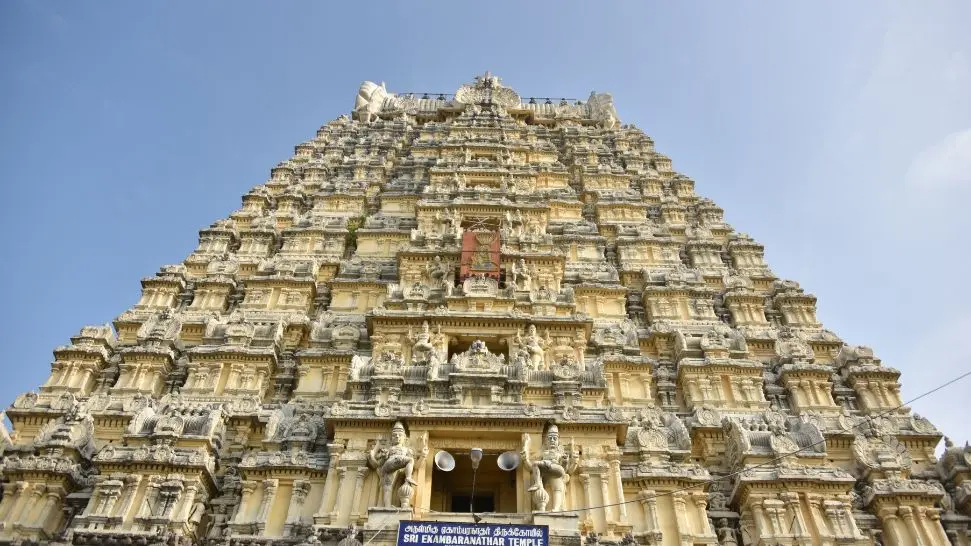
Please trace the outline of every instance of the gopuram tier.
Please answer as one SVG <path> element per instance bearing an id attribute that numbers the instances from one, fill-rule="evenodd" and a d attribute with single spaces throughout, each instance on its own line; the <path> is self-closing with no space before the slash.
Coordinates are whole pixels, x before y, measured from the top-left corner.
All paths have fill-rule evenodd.
<path id="1" fill-rule="evenodd" d="M 624 545 L 971 546 L 971 447 L 948 444 L 943 459 L 934 455 L 943 434 L 901 403 L 899 371 L 881 362 L 868 347 L 848 345 L 818 322 L 815 297 L 794 281 L 777 278 L 764 260 L 762 245 L 725 223 L 721 207 L 695 193 L 695 181 L 678 173 L 640 129 L 620 122 L 611 95 L 593 92 L 585 101 L 523 97 L 488 72 L 451 94 L 397 94 L 369 81 L 360 86 L 352 113 L 329 122 L 242 198 L 242 207 L 200 232 L 198 247 L 183 261 L 141 281 L 142 298 L 110 324 L 86 327 L 55 351 L 50 376 L 38 390 L 20 395 L 6 412 L 13 429 L 3 435 L 0 542 L 12 544 L 269 546 L 326 544 L 384 546 L 393 545 L 400 520 L 548 525 L 553 545 Z M 480 448 L 483 459 L 474 473 L 469 451 Z"/>

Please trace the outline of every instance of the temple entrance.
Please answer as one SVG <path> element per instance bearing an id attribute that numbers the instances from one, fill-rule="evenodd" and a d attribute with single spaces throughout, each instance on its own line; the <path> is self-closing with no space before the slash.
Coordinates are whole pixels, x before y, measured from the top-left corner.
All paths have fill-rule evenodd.
<path id="1" fill-rule="evenodd" d="M 497 463 L 498 452 L 485 452 L 476 475 L 474 500 L 472 494 L 472 485 L 473 473 L 470 459 L 467 451 L 453 450 L 452 453 L 456 462 L 455 468 L 449 472 L 445 472 L 435 467 L 432 478 L 432 490 L 429 509 L 442 512 L 469 513 L 471 506 L 475 513 L 513 513 L 517 512 L 516 471 L 504 471 L 498 468 Z"/>

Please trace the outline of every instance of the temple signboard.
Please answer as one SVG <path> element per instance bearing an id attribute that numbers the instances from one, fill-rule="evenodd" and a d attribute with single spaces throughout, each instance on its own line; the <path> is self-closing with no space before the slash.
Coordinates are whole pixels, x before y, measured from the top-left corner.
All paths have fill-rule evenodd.
<path id="1" fill-rule="evenodd" d="M 445 545 L 452 546 L 549 546 L 549 527 L 544 525 L 529 525 L 443 522 L 425 521 L 400 521 L 397 546 Z"/>

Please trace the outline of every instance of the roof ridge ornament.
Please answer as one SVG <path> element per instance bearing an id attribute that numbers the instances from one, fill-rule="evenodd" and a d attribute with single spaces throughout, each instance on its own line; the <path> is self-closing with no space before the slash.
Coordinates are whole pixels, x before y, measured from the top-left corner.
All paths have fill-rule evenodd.
<path id="1" fill-rule="evenodd" d="M 487 71 L 481 76 L 475 76 L 473 84 L 465 84 L 455 92 L 455 101 L 461 104 L 470 104 L 485 105 L 494 104 L 506 108 L 518 106 L 522 102 L 519 94 L 512 89 L 501 84 L 501 79 Z"/>

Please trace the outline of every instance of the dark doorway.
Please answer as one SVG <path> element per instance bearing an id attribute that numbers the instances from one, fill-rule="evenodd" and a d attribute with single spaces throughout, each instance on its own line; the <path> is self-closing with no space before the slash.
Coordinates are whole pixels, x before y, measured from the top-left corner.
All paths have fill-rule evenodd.
<path id="1" fill-rule="evenodd" d="M 488 513 L 495 512 L 495 504 L 493 495 L 489 492 L 485 492 L 481 494 L 477 492 L 472 508 L 472 512 L 479 513 Z M 462 513 L 469 513 L 471 497 L 467 494 L 453 494 L 451 500 L 451 512 Z"/>

